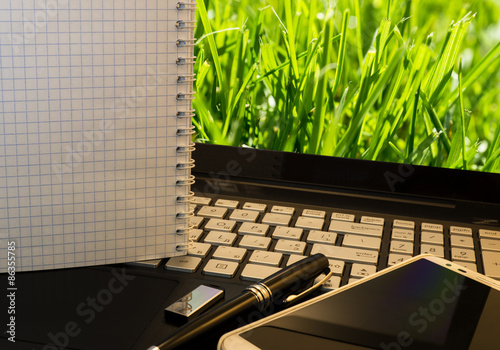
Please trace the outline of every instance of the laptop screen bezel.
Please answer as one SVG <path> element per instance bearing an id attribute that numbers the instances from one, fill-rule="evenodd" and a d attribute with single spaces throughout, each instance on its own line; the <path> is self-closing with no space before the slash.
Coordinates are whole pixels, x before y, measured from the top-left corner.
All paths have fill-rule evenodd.
<path id="1" fill-rule="evenodd" d="M 403 164 L 334 157 L 266 150 L 257 150 L 252 148 L 196 143 L 193 155 L 195 166 L 193 170 L 194 175 L 225 174 L 230 175 L 232 179 L 250 179 L 264 181 L 276 181 L 294 184 L 310 185 L 356 191 L 367 191 L 378 195 L 395 196 L 408 196 L 438 200 L 475 202 L 499 206 L 500 192 L 500 174 Z"/>

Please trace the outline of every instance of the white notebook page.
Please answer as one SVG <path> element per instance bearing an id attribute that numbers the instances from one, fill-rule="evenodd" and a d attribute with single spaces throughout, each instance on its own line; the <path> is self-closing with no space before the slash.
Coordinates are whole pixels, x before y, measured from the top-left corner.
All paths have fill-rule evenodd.
<path id="1" fill-rule="evenodd" d="M 94 265 L 178 255 L 175 247 L 186 242 L 185 236 L 176 234 L 176 230 L 186 224 L 185 220 L 176 220 L 176 211 L 188 211 L 185 203 L 180 208 L 175 198 L 188 194 L 188 188 L 176 186 L 176 181 L 189 175 L 187 170 L 176 170 L 176 163 L 188 160 L 176 155 L 177 128 L 189 122 L 176 117 L 177 76 L 187 69 L 176 64 L 179 50 L 175 44 L 179 33 L 174 24 L 181 18 L 190 18 L 189 11 L 176 11 L 176 1 L 157 0 L 19 1 L 0 1 L 0 85 L 0 272 L 7 270 L 7 244 L 14 241 L 17 271 Z"/>

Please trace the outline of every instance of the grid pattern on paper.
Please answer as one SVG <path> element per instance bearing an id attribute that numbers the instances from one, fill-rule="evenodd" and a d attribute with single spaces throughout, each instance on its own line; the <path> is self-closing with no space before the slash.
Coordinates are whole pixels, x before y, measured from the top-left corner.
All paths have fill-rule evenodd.
<path id="1" fill-rule="evenodd" d="M 176 180 L 177 176 L 176 133 L 178 123 L 175 117 L 178 68 L 175 63 L 177 31 L 175 25 L 181 11 L 175 10 L 175 1 L 156 0 L 140 1 L 131 0 L 47 1 L 1 1 L 0 6 L 0 105 L 0 251 L 4 252 L 8 241 L 15 241 L 17 271 L 93 265 L 147 259 L 175 254 L 175 247 L 186 239 L 176 234 Z M 7 269 L 7 253 L 0 255 L 0 272 Z"/>

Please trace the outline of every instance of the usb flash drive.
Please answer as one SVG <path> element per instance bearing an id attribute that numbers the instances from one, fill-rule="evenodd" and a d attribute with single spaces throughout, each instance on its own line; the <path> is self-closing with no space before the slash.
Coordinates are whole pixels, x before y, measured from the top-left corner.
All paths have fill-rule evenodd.
<path id="1" fill-rule="evenodd" d="M 181 298 L 169 306 L 165 310 L 165 316 L 166 320 L 173 320 L 177 322 L 186 322 L 195 316 L 199 314 L 214 304 L 224 296 L 224 290 L 204 285 L 200 285 L 192 291 Z"/>

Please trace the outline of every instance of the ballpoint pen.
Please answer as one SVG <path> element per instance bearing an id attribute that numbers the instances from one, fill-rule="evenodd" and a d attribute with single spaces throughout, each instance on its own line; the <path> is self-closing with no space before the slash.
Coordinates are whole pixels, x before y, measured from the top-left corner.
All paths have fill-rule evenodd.
<path id="1" fill-rule="evenodd" d="M 172 350 L 184 346 L 217 329 L 227 322 L 244 313 L 254 310 L 264 311 L 273 303 L 279 305 L 287 305 L 309 293 L 324 283 L 331 275 L 333 271 L 328 271 L 327 275 L 319 282 L 312 287 L 298 295 L 293 294 L 299 291 L 321 274 L 328 270 L 329 263 L 327 258 L 322 254 L 315 254 L 291 265 L 266 278 L 259 282 L 247 287 L 243 293 L 212 310 L 203 314 L 191 322 L 180 328 L 176 332 L 156 346 L 151 346 L 146 350 Z"/>

